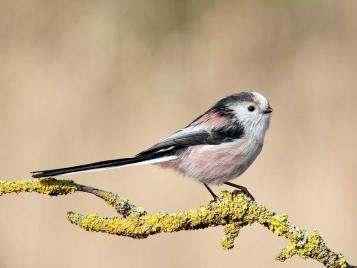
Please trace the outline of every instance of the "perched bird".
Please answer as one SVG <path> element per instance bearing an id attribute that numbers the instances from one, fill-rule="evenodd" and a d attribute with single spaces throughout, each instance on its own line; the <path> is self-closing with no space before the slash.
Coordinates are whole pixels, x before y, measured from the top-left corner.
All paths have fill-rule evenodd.
<path id="1" fill-rule="evenodd" d="M 269 126 L 270 114 L 273 110 L 264 96 L 256 92 L 241 92 L 226 97 L 222 99 L 184 128 L 151 147 L 141 152 L 134 157 L 103 161 L 94 163 L 70 167 L 32 172 L 34 178 L 55 176 L 63 174 L 83 172 L 92 170 L 109 169 L 127 166 L 153 164 L 172 169 L 205 185 L 215 199 L 216 196 L 207 184 L 228 184 L 253 197 L 245 187 L 228 182 L 240 175 L 251 165 L 262 150 L 265 133 Z"/>

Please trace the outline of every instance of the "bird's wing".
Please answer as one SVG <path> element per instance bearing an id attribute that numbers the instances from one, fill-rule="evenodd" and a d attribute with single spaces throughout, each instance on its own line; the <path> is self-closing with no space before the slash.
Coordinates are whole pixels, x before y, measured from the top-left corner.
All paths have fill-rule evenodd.
<path id="1" fill-rule="evenodd" d="M 234 123 L 229 119 L 220 116 L 216 114 L 204 114 L 185 128 L 179 131 L 137 155 L 145 155 L 174 147 L 179 148 L 198 145 L 215 145 L 227 142 L 231 142 L 236 139 L 241 138 L 244 134 L 244 130 L 242 126 L 236 123 Z"/>
<path id="2" fill-rule="evenodd" d="M 137 155 L 143 155 L 167 149 L 173 147 L 184 147 L 202 144 L 212 144 L 210 140 L 210 133 L 208 130 L 189 127 L 181 130 L 177 132 L 165 139 Z"/>

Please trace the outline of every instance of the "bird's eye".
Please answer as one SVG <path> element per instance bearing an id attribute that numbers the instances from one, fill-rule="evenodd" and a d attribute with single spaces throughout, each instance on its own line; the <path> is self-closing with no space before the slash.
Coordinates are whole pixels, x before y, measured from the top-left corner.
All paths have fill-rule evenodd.
<path id="1" fill-rule="evenodd" d="M 255 109 L 255 107 L 251 105 L 251 106 L 248 107 L 248 111 L 253 112 Z"/>

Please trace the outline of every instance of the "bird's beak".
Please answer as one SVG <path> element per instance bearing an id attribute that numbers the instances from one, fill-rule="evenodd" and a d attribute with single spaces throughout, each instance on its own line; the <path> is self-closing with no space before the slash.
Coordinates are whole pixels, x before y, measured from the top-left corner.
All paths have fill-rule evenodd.
<path id="1" fill-rule="evenodd" d="M 274 111 L 273 110 L 269 105 L 268 108 L 263 111 L 264 114 L 268 114 Z"/>

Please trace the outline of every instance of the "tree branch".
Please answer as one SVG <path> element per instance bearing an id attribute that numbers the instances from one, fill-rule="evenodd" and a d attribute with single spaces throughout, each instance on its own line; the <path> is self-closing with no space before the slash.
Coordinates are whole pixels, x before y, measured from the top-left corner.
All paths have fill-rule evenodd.
<path id="1" fill-rule="evenodd" d="M 257 222 L 270 230 L 275 234 L 286 238 L 291 242 L 288 246 L 280 251 L 276 259 L 283 262 L 296 254 L 304 259 L 310 258 L 317 260 L 326 267 L 337 268 L 355 267 L 349 265 L 343 255 L 328 248 L 319 233 L 315 231 L 311 232 L 297 227 L 289 223 L 287 215 L 279 215 L 241 193 L 223 191 L 218 199 L 212 201 L 196 210 L 180 211 L 176 213 L 157 213 L 149 215 L 143 208 L 136 206 L 125 199 L 114 193 L 79 184 L 69 180 L 57 180 L 53 178 L 33 179 L 19 181 L 0 181 L 0 195 L 12 193 L 35 192 L 52 196 L 72 194 L 77 191 L 90 193 L 102 199 L 115 209 L 122 217 L 102 217 L 95 214 L 89 214 L 85 215 L 73 212 L 67 212 L 67 219 L 72 223 L 88 231 L 94 231 L 140 239 L 146 238 L 150 235 L 161 233 L 170 233 L 185 230 L 196 230 L 220 225 L 225 226 L 221 244 L 224 249 L 230 249 L 234 247 L 234 241 L 238 236 L 241 228 Z"/>

